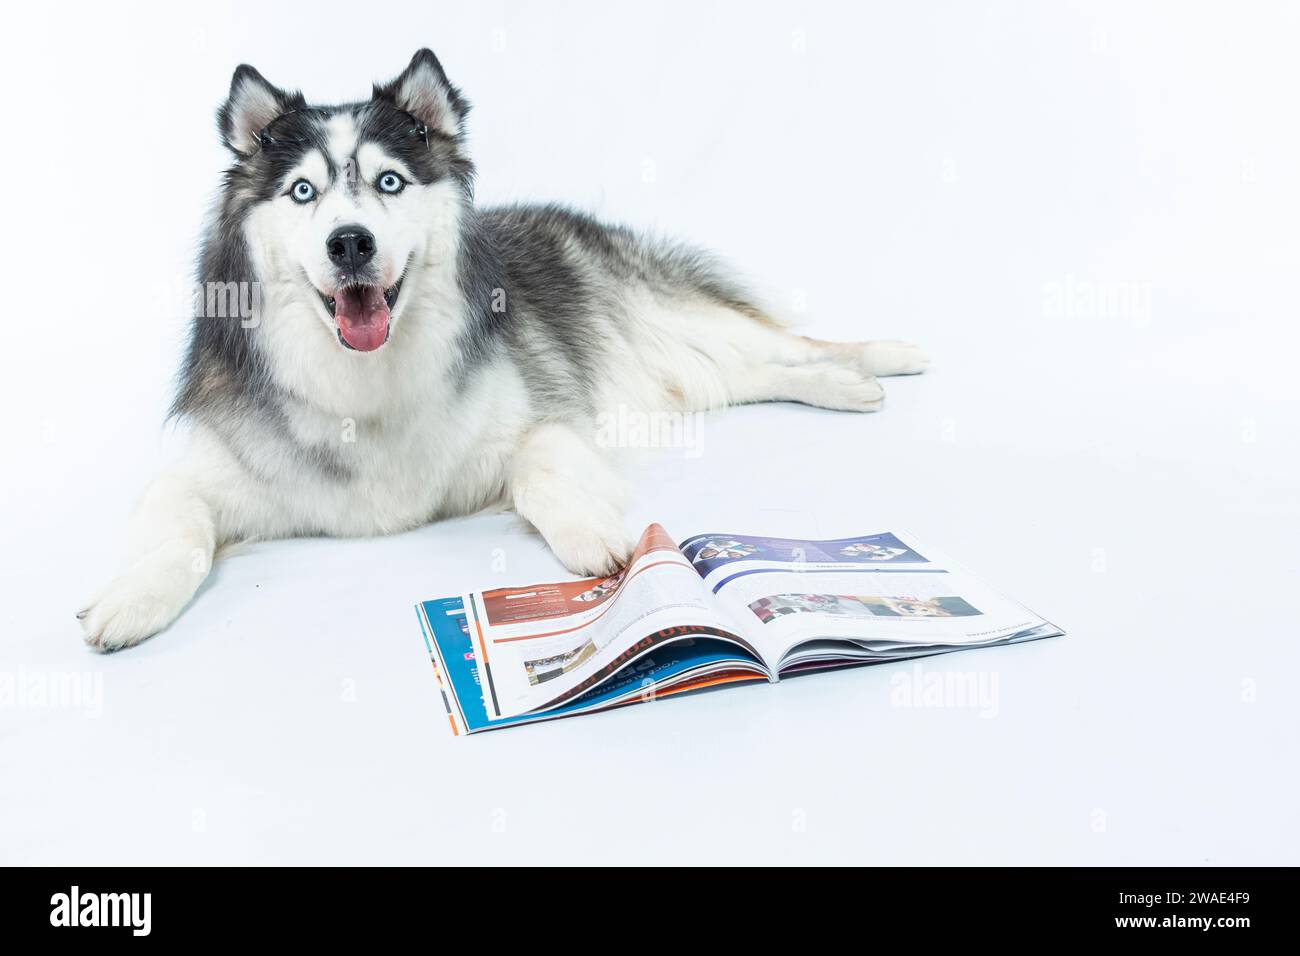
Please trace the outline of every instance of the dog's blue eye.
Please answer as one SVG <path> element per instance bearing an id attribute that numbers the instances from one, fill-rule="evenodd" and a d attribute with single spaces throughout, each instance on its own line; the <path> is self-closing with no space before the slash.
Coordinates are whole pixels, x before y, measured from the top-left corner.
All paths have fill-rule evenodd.
<path id="1" fill-rule="evenodd" d="M 386 172 L 380 176 L 377 182 L 377 188 L 382 192 L 392 194 L 400 192 L 405 187 L 405 181 L 397 174 L 393 172 Z"/>
<path id="2" fill-rule="evenodd" d="M 291 188 L 290 193 L 295 202 L 302 203 L 306 203 L 312 201 L 316 196 L 316 191 L 313 185 L 304 178 L 295 182 Z"/>

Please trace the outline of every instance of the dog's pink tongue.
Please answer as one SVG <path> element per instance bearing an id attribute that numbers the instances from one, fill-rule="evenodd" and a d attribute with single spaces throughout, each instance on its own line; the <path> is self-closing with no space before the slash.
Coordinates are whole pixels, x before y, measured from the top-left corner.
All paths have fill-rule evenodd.
<path id="1" fill-rule="evenodd" d="M 342 289 L 336 297 L 335 316 L 341 336 L 348 345 L 359 351 L 372 351 L 385 343 L 388 332 L 390 314 L 381 289 L 374 285 Z"/>

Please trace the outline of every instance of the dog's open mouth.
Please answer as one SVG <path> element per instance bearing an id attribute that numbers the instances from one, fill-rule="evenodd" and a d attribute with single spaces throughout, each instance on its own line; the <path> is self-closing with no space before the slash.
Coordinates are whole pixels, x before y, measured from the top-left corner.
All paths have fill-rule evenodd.
<path id="1" fill-rule="evenodd" d="M 333 296 L 321 295 L 326 307 L 335 318 L 339 340 L 347 348 L 363 352 L 374 351 L 387 341 L 390 330 L 390 311 L 400 292 L 401 279 L 387 290 L 377 285 L 354 285 L 343 287 Z"/>

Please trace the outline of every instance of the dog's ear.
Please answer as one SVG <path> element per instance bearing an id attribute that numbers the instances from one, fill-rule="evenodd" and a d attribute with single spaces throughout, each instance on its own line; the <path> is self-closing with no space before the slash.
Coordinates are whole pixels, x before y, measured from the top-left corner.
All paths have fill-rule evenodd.
<path id="1" fill-rule="evenodd" d="M 387 100 L 414 117 L 429 129 L 454 138 L 461 134 L 463 120 L 471 107 L 458 90 L 449 82 L 441 65 L 431 50 L 426 48 L 418 51 L 402 74 L 390 83 L 374 87 L 373 98 Z"/>
<path id="2" fill-rule="evenodd" d="M 261 132 L 279 116 L 306 105 L 302 95 L 296 91 L 284 91 L 272 85 L 252 66 L 243 63 L 234 71 L 228 99 L 218 110 L 218 124 L 224 144 L 241 158 L 248 158 L 261 147 Z"/>

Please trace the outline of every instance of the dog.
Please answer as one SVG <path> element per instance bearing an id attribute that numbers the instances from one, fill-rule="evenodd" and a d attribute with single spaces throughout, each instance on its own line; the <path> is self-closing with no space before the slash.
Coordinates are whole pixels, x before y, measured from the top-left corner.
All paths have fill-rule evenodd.
<path id="1" fill-rule="evenodd" d="M 630 553 L 623 480 L 592 437 L 600 410 L 627 407 L 650 413 L 687 413 L 742 403 L 786 401 L 852 412 L 875 412 L 884 400 L 877 376 L 922 372 L 929 360 L 917 347 L 894 341 L 831 343 L 795 335 L 709 255 L 552 205 L 478 209 L 472 200 L 475 169 L 466 149 L 465 124 L 470 105 L 431 51 L 423 48 L 395 80 L 374 87 L 370 99 L 340 106 L 310 106 L 301 93 L 277 88 L 248 64 L 237 68 L 217 117 L 220 137 L 233 156 L 200 248 L 198 306 L 172 412 L 190 425 L 187 451 L 149 486 L 129 523 L 120 571 L 79 616 L 87 644 L 104 651 L 131 646 L 167 627 L 187 605 L 223 548 L 243 541 L 287 536 L 380 536 L 505 503 L 540 533 L 561 563 L 578 576 L 616 573 Z"/>

